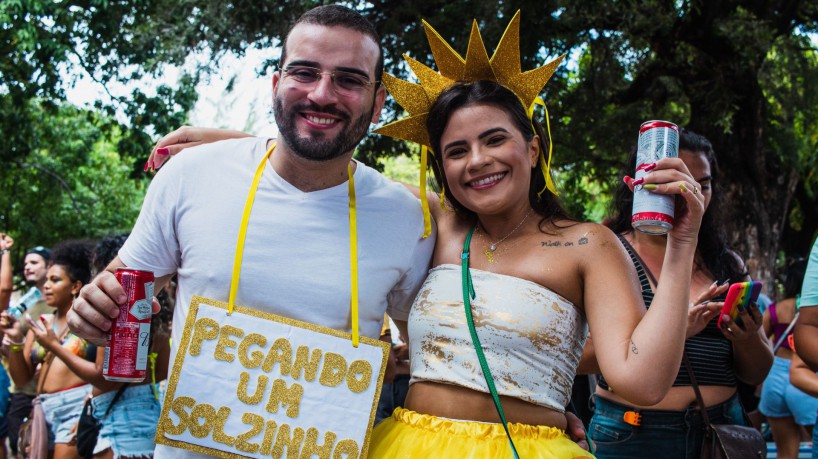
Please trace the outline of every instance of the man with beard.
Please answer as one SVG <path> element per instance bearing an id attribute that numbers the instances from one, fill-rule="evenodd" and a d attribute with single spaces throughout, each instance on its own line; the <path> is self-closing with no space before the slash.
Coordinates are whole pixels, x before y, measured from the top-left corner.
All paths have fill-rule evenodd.
<path id="1" fill-rule="evenodd" d="M 273 76 L 274 110 L 281 135 L 275 142 L 256 138 L 240 138 L 205 145 L 182 152 L 154 177 L 133 231 L 109 269 L 82 290 L 68 317 L 73 332 L 87 339 L 102 343 L 126 296 L 111 272 L 122 266 L 155 272 L 157 292 L 171 275 L 178 274 L 177 299 L 174 315 L 171 360 L 177 351 L 192 294 L 227 302 L 242 212 L 257 168 L 262 171 L 247 229 L 236 304 L 343 331 L 350 332 L 350 208 L 354 203 L 357 216 L 359 291 L 359 321 L 361 334 L 378 339 L 384 312 L 403 321 L 427 272 L 435 236 L 425 238 L 421 206 L 408 191 L 352 158 L 354 149 L 366 133 L 369 123 L 377 122 L 387 93 L 377 81 L 384 63 L 379 38 L 372 25 L 357 12 L 334 5 L 315 8 L 299 18 L 285 39 L 280 68 Z M 194 453 L 158 444 L 155 457 L 199 457 Z M 350 193 L 350 177 L 354 186 L 354 195 Z"/>

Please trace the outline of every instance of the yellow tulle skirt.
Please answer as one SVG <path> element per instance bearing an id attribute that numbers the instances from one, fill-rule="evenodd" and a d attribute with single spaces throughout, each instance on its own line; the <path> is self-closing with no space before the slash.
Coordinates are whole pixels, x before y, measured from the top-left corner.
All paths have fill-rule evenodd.
<path id="1" fill-rule="evenodd" d="M 398 407 L 391 417 L 384 420 L 374 428 L 369 449 L 369 459 L 419 459 L 431 458 L 474 459 L 495 458 L 502 459 L 514 457 L 502 424 L 459 421 L 421 414 Z M 516 448 L 521 459 L 567 459 L 594 458 L 591 454 L 581 448 L 567 436 L 563 430 L 552 427 L 510 423 L 508 427 Z"/>

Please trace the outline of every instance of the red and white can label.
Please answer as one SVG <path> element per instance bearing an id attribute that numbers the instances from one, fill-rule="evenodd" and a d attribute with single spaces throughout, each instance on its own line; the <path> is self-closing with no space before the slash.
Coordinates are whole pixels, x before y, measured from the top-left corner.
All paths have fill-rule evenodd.
<path id="1" fill-rule="evenodd" d="M 150 272 L 131 270 L 119 270 L 116 275 L 128 297 L 128 301 L 121 307 L 119 316 L 113 323 L 108 337 L 103 364 L 103 375 L 107 380 L 136 382 L 144 380 L 147 368 L 150 343 L 150 330 L 152 310 L 152 302 L 154 294 L 154 276 Z"/>

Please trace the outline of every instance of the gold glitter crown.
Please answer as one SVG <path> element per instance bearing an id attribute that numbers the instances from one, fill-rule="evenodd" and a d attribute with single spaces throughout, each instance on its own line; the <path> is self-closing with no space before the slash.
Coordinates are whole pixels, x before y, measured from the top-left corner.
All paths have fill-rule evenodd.
<path id="1" fill-rule="evenodd" d="M 404 54 L 404 58 L 421 84 L 415 84 L 384 73 L 382 81 L 399 105 L 408 112 L 409 116 L 374 130 L 379 134 L 414 142 L 431 148 L 426 128 L 426 119 L 430 108 L 440 94 L 455 82 L 472 82 L 480 80 L 491 80 L 505 86 L 516 94 L 531 117 L 533 105 L 544 87 L 564 57 L 560 56 L 543 66 L 526 72 L 521 72 L 519 37 L 520 11 L 516 11 L 490 60 L 475 20 L 473 23 L 465 60 L 426 22 L 422 21 L 439 72 L 434 70 Z"/>

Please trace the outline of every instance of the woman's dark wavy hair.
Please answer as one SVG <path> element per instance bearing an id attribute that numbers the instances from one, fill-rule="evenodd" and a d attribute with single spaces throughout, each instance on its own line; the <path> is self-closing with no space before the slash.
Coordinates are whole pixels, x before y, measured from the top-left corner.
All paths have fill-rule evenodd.
<path id="1" fill-rule="evenodd" d="M 443 185 L 445 198 L 456 211 L 469 218 L 476 218 L 476 213 L 463 205 L 450 193 L 450 187 L 443 171 L 443 163 L 441 151 L 441 138 L 449 120 L 453 113 L 464 107 L 479 104 L 493 105 L 509 114 L 515 126 L 528 142 L 535 136 L 531 129 L 532 123 L 539 139 L 540 151 L 546 153 L 548 144 L 541 125 L 535 120 L 529 120 L 525 109 L 519 99 L 512 91 L 496 82 L 487 80 L 471 82 L 458 82 L 444 90 L 431 107 L 427 118 L 426 125 L 432 149 L 435 154 L 430 153 L 430 162 L 437 183 Z M 560 204 L 556 196 L 547 190 L 538 196 L 539 191 L 545 189 L 546 181 L 538 165 L 532 171 L 529 189 L 529 200 L 531 207 L 545 219 L 553 224 L 556 220 L 571 219 Z"/>
<path id="2" fill-rule="evenodd" d="M 780 279 L 783 287 L 784 293 L 783 298 L 794 298 L 800 293 L 805 276 L 808 263 L 808 259 L 801 257 L 795 257 L 797 258 L 790 259 L 784 267 L 782 271 Z"/>
<path id="3" fill-rule="evenodd" d="M 736 282 L 746 277 L 748 273 L 741 257 L 728 243 L 727 233 L 722 219 L 724 215 L 723 206 L 723 199 L 719 184 L 720 171 L 712 145 L 706 137 L 682 128 L 679 139 L 679 150 L 684 150 L 704 153 L 711 169 L 712 198 L 703 217 L 698 236 L 697 253 L 705 269 L 719 281 L 729 280 Z M 633 193 L 621 180 L 615 192 L 613 207 L 613 217 L 606 222 L 607 226 L 617 234 L 633 231 L 631 224 Z M 634 147 L 631 151 L 622 175 L 633 177 L 635 173 L 637 149 Z"/>
<path id="4" fill-rule="evenodd" d="M 72 282 L 79 281 L 84 285 L 90 282 L 92 275 L 91 263 L 94 244 L 92 241 L 84 240 L 68 240 L 60 243 L 52 249 L 52 257 L 48 266 L 58 265 L 62 266 L 65 270 Z"/>

